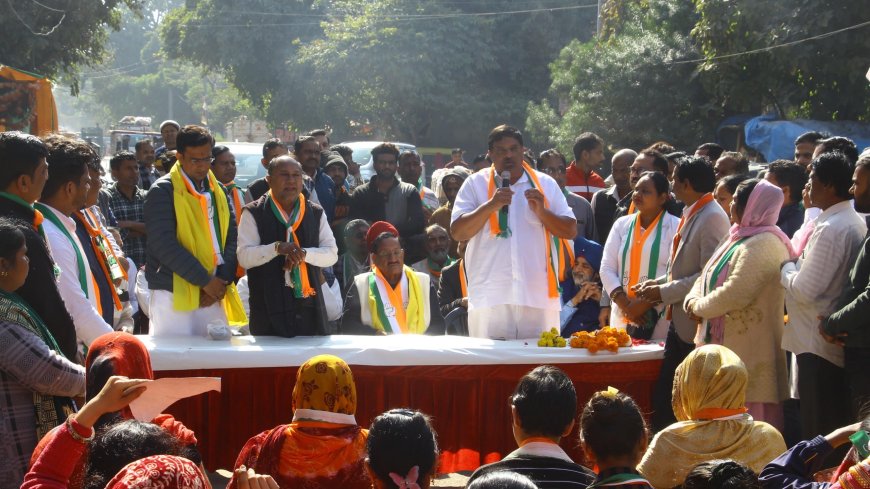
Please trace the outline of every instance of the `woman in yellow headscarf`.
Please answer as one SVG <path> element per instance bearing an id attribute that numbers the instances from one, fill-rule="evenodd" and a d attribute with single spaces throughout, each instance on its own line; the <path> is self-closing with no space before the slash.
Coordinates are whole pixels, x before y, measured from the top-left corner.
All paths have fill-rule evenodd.
<path id="1" fill-rule="evenodd" d="M 748 377 L 746 368 L 738 356 L 728 348 L 718 345 L 705 345 L 693 351 L 678 367 L 674 381 L 672 406 L 678 422 L 671 425 L 656 435 L 638 467 L 638 471 L 657 489 L 668 489 L 682 484 L 688 472 L 698 463 L 715 459 L 732 459 L 749 467 L 757 473 L 769 462 L 785 450 L 785 443 L 780 433 L 767 423 L 754 421 L 745 408 L 745 396 Z"/>
<path id="2" fill-rule="evenodd" d="M 281 487 L 304 487 L 308 489 L 325 488 L 368 489 L 372 486 L 364 466 L 366 441 L 369 431 L 358 426 L 354 417 L 356 409 L 356 389 L 350 368 L 342 359 L 331 355 L 319 355 L 310 359 L 299 368 L 293 393 L 293 421 L 262 433 L 250 439 L 239 454 L 235 467 L 245 466 L 254 469 L 257 473 L 271 475 Z M 237 485 L 234 477 L 227 488 L 235 489 Z"/>

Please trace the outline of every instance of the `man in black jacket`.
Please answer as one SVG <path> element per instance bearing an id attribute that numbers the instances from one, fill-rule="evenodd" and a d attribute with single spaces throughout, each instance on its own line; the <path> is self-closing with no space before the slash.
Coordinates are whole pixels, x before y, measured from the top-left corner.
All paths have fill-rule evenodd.
<path id="1" fill-rule="evenodd" d="M 44 143 L 34 136 L 16 132 L 5 132 L 0 135 L 0 215 L 19 220 L 26 240 L 27 254 L 30 264 L 29 273 L 24 285 L 16 291 L 34 310 L 41 317 L 66 357 L 75 362 L 77 358 L 75 325 L 60 295 L 56 280 L 58 271 L 50 255 L 41 230 L 42 215 L 34 210 L 32 205 L 40 196 L 48 176 L 48 167 L 46 161 L 48 151 Z"/>
<path id="2" fill-rule="evenodd" d="M 146 231 L 149 237 L 146 249 L 146 276 L 151 292 L 150 310 L 151 320 L 149 333 L 153 336 L 170 335 L 205 335 L 209 325 L 226 325 L 228 320 L 220 301 L 227 300 L 242 307 L 234 287 L 227 288 L 235 278 L 237 263 L 236 255 L 237 231 L 229 197 L 210 171 L 213 140 L 206 128 L 190 125 L 181 129 L 176 139 L 178 163 L 169 173 L 155 182 L 147 194 L 144 209 Z"/>
<path id="3" fill-rule="evenodd" d="M 245 206 L 239 226 L 238 253 L 240 264 L 247 269 L 250 293 L 250 330 L 253 335 L 306 336 L 327 334 L 326 327 L 327 320 L 320 278 L 322 269 L 333 265 L 337 259 L 337 247 L 324 211 L 318 204 L 309 201 L 302 195 L 304 176 L 302 165 L 290 156 L 280 156 L 269 162 L 267 180 L 270 189 L 264 196 Z"/>

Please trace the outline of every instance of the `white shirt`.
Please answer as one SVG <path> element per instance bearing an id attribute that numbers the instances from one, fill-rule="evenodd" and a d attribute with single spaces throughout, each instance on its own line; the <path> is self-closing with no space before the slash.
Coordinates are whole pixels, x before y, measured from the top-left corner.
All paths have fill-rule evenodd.
<path id="1" fill-rule="evenodd" d="M 824 210 L 816 220 L 815 229 L 797 263 L 786 263 L 781 270 L 781 283 L 786 291 L 786 305 L 789 315 L 789 322 L 783 336 L 782 348 L 795 354 L 813 353 L 839 366 L 843 366 L 843 348 L 827 343 L 818 331 L 818 316 L 827 316 L 835 310 L 836 304 L 848 279 L 848 275 L 867 230 L 865 222 L 854 210 L 850 201 L 844 201 Z"/>
<path id="2" fill-rule="evenodd" d="M 615 221 L 604 245 L 600 271 L 600 276 L 605 294 L 609 296 L 617 287 L 624 287 L 623 275 L 629 264 L 623 263 L 623 253 L 629 230 L 637 215 L 633 214 L 621 217 Z M 655 229 L 651 232 L 644 244 L 644 249 L 638 283 L 642 283 L 647 280 L 653 280 L 667 273 L 667 266 L 670 255 L 674 237 L 680 220 L 663 210 L 662 220 L 662 229 L 658 260 L 656 266 L 655 276 L 647 277 L 649 258 L 649 253 L 655 238 Z M 618 307 L 613 303 L 611 310 L 611 326 L 625 327 L 625 319 Z M 663 315 L 659 322 L 668 320 Z M 658 310 L 662 309 L 664 305 L 659 305 Z"/>
<path id="3" fill-rule="evenodd" d="M 529 207 L 524 192 L 533 186 L 525 172 L 520 179 L 510 187 L 514 193 L 509 209 L 508 220 L 511 236 L 506 238 L 493 237 L 488 221 L 469 241 L 465 257 L 469 296 L 469 309 L 502 305 L 515 305 L 560 311 L 560 299 L 548 297 L 546 247 L 552 245 L 552 240 L 547 243 L 543 224 Z M 463 183 L 453 207 L 451 222 L 485 204 L 488 200 L 488 180 L 492 171 L 484 170 L 473 174 Z M 557 183 L 547 175 L 536 172 L 551 212 L 558 216 L 574 219 L 574 215 Z"/>
<path id="4" fill-rule="evenodd" d="M 237 247 L 237 256 L 239 263 L 243 268 L 248 269 L 263 265 L 278 256 L 274 243 L 262 244 L 256 222 L 248 210 L 243 210 L 238 228 Z M 319 225 L 319 247 L 302 248 L 306 251 L 305 262 L 314 266 L 323 268 L 334 265 L 337 260 L 337 246 L 335 240 L 324 213 L 321 217 Z"/>
<path id="5" fill-rule="evenodd" d="M 45 204 L 49 211 L 57 217 L 72 238 L 72 243 L 65 235 L 53 222 L 46 218 L 43 225 L 47 241 L 50 243 L 51 256 L 61 271 L 58 281 L 59 292 L 74 322 L 78 340 L 88 346 L 99 336 L 113 331 L 112 327 L 108 325 L 98 311 L 92 273 L 84 249 L 75 232 L 76 225 L 73 219 L 64 215 L 55 209 Z M 84 266 L 88 292 L 86 297 L 79 280 L 76 248 L 84 261 Z"/>

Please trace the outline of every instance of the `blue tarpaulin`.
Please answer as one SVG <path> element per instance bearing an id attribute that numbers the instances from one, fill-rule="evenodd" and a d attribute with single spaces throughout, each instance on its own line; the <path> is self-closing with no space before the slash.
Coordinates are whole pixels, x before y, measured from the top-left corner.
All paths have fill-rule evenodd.
<path id="1" fill-rule="evenodd" d="M 749 119 L 745 124 L 745 140 L 746 144 L 762 154 L 769 163 L 777 159 L 793 160 L 794 156 L 794 140 L 802 134 L 809 131 L 815 131 L 832 136 L 844 136 L 853 140 L 858 148 L 859 153 L 865 148 L 870 147 L 870 124 L 857 122 L 845 121 L 827 122 L 811 120 L 780 120 L 770 114 Z"/>

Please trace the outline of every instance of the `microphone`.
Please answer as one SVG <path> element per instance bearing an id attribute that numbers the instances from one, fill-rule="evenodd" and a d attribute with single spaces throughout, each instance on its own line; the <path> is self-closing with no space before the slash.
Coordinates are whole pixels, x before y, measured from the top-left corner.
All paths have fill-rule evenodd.
<path id="1" fill-rule="evenodd" d="M 511 175 L 510 171 L 505 170 L 500 174 L 501 178 L 501 188 L 510 188 L 510 181 Z M 507 213 L 510 205 L 505 205 L 501 208 L 503 212 Z"/>

